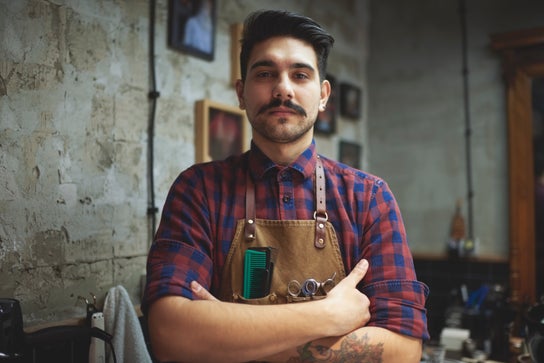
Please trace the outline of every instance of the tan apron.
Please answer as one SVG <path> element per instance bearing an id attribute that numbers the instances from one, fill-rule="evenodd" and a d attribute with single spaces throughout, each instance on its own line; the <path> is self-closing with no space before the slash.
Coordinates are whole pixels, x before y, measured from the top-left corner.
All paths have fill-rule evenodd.
<path id="1" fill-rule="evenodd" d="M 326 294 L 322 289 L 313 296 L 302 296 L 294 299 L 288 292 L 287 287 L 291 280 L 295 280 L 302 284 L 308 279 L 314 279 L 318 282 L 323 282 L 333 277 L 335 284 L 345 277 L 345 270 L 335 231 L 331 223 L 327 221 L 328 217 L 325 208 L 325 182 L 322 161 L 318 158 L 315 172 L 316 184 L 315 190 L 317 209 L 314 215 L 314 220 L 267 220 L 255 218 L 255 194 L 254 185 L 248 172 L 247 176 L 246 199 L 246 218 L 237 222 L 236 231 L 223 270 L 221 288 L 219 296 L 221 300 L 226 301 L 256 304 L 277 304 L 298 301 L 306 301 L 318 298 L 323 298 Z M 244 257 L 247 249 L 255 247 L 271 247 L 274 251 L 275 258 L 270 287 L 270 293 L 262 298 L 250 299 L 245 299 L 242 294 L 244 274 Z"/>

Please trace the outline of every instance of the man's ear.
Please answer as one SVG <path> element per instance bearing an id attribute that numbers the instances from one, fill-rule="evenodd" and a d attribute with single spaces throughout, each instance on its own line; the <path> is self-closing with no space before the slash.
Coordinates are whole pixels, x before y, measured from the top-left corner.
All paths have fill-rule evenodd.
<path id="1" fill-rule="evenodd" d="M 243 110 L 245 109 L 245 103 L 243 95 L 244 88 L 244 84 L 242 80 L 240 79 L 239 78 L 236 82 L 235 89 L 236 87 L 236 93 L 238 98 L 239 104 L 239 108 Z"/>
<path id="2" fill-rule="evenodd" d="M 320 100 L 319 107 L 320 110 L 324 110 L 331 93 L 331 85 L 329 81 L 328 80 L 324 80 L 321 84 L 321 96 Z"/>

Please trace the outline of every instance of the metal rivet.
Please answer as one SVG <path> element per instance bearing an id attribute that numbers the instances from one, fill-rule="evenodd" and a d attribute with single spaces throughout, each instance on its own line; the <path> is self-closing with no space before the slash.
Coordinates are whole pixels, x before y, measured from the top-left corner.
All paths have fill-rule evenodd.
<path id="1" fill-rule="evenodd" d="M 253 224 L 254 222 L 254 220 L 253 219 L 249 219 L 248 222 L 248 224 Z"/>
<path id="2" fill-rule="evenodd" d="M 320 245 L 323 245 L 324 244 L 324 240 L 321 238 L 319 238 L 318 241 Z"/>
<path id="3" fill-rule="evenodd" d="M 324 228 L 324 224 L 323 223 L 319 223 L 318 227 L 319 225 L 319 228 L 323 229 Z"/>

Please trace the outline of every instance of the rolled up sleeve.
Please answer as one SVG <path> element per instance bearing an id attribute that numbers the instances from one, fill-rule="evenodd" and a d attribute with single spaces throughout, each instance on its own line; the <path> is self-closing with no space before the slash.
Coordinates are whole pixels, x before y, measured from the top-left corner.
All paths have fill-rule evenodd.
<path id="1" fill-rule="evenodd" d="M 389 280 L 372 283 L 363 287 L 362 292 L 370 299 L 370 309 L 371 319 L 368 326 L 381 327 L 402 334 L 426 340 L 430 338 L 427 329 L 425 302 L 429 292 L 428 287 L 422 282 L 410 280 Z"/>
<path id="2" fill-rule="evenodd" d="M 206 288 L 209 288 L 209 282 L 211 279 L 212 267 L 212 263 L 209 257 L 193 247 L 179 242 L 173 241 L 157 240 L 153 245 L 148 256 L 147 273 L 147 282 L 142 303 L 142 309 L 145 314 L 152 303 L 162 297 L 172 295 L 194 299 L 190 287 L 191 281 L 197 281 Z"/>

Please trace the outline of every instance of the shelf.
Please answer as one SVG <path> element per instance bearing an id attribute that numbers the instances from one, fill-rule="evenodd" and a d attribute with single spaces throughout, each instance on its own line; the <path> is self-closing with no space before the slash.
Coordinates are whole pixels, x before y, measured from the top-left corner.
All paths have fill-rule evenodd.
<path id="1" fill-rule="evenodd" d="M 492 263 L 507 263 L 509 262 L 508 258 L 497 256 L 471 256 L 455 258 L 451 258 L 445 254 L 419 253 L 413 253 L 413 260 L 436 261 L 445 261 L 452 262 L 450 261 L 469 262 Z"/>

